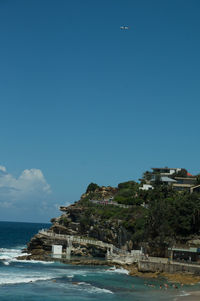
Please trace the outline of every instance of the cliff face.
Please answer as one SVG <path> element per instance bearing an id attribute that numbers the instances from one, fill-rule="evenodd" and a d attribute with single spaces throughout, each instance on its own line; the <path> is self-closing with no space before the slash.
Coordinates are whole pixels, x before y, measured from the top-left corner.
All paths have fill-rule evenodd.
<path id="1" fill-rule="evenodd" d="M 195 246 L 199 247 L 200 207 L 199 195 L 191 194 L 182 194 L 175 192 L 169 188 L 161 185 L 153 190 L 147 191 L 140 190 L 138 184 L 132 181 L 120 183 L 117 188 L 107 187 L 100 187 L 96 184 L 92 183 L 88 186 L 86 193 L 81 196 L 80 200 L 72 205 L 61 207 L 62 215 L 51 220 L 52 224 L 50 229 L 50 233 L 78 236 L 82 238 L 89 238 L 111 244 L 121 249 L 128 250 L 136 249 L 144 246 L 149 255 L 161 257 L 167 255 L 168 247 L 173 245 L 184 246 Z M 33 258 L 41 258 L 45 255 L 49 255 L 53 244 L 62 244 L 65 251 L 67 244 L 66 240 L 59 240 L 55 237 L 49 237 L 39 233 L 32 238 L 27 249 Z M 106 249 L 101 246 L 96 246 L 82 242 L 78 243 L 73 242 L 72 255 L 102 257 L 105 255 Z"/>
<path id="2" fill-rule="evenodd" d="M 63 234 L 83 237 L 84 238 L 90 238 L 112 244 L 120 248 L 127 250 L 131 250 L 133 246 L 133 243 L 131 239 L 131 234 L 124 226 L 124 218 L 123 211 L 127 213 L 130 209 L 124 209 L 103 203 L 101 204 L 95 204 L 87 200 L 89 193 L 82 195 L 80 201 L 68 206 L 64 206 L 59 209 L 64 213 L 60 217 L 51 219 L 52 225 L 49 230 L 54 233 L 59 234 Z M 41 233 L 35 235 L 28 244 L 27 251 L 31 254 L 31 258 L 38 259 L 42 259 L 46 255 L 51 254 L 51 249 L 53 244 L 62 244 L 64 249 L 66 248 L 67 242 L 47 237 Z M 100 257 L 104 257 L 106 252 L 105 248 L 101 247 L 84 244 L 85 243 L 77 244 L 73 243 L 72 255 L 87 256 Z M 101 187 L 97 192 L 100 200 L 113 197 L 118 189 L 110 187 Z M 112 217 L 109 215 L 113 213 Z"/>
<path id="3" fill-rule="evenodd" d="M 52 225 L 50 231 L 57 234 L 62 234 L 78 236 L 85 238 L 90 238 L 113 244 L 120 248 L 128 249 L 132 249 L 132 242 L 133 241 L 129 240 L 130 235 L 124 227 L 120 224 L 120 220 L 108 220 L 102 221 L 100 216 L 93 214 L 87 219 L 87 207 L 81 206 L 78 201 L 75 205 L 71 205 L 67 207 L 62 207 L 62 211 L 64 212 L 60 217 L 52 219 Z M 39 233 L 32 238 L 28 245 L 27 249 L 28 253 L 32 253 L 32 258 L 37 259 L 42 259 L 43 256 L 51 253 L 51 249 L 53 244 L 62 244 L 64 249 L 65 249 L 68 243 L 64 240 L 56 240 L 56 238 L 51 238 L 47 237 L 41 233 Z M 73 243 L 72 255 L 84 256 L 103 257 L 105 256 L 106 250 L 105 248 L 96 246 L 89 245 L 82 243 L 81 244 Z"/>
<path id="4" fill-rule="evenodd" d="M 93 196 L 96 200 L 108 199 L 115 196 L 117 193 L 119 189 L 114 187 L 108 186 L 109 187 L 104 186 L 96 188 L 94 191 L 89 191 L 83 194 L 82 193 L 81 200 L 83 200 L 88 199 L 86 198 L 92 199 Z"/>
<path id="5" fill-rule="evenodd" d="M 128 249 L 127 241 L 129 237 L 129 234 L 121 224 L 123 222 L 118 219 L 102 219 L 100 215 L 94 212 L 90 212 L 91 207 L 83 206 L 78 202 L 74 205 L 67 207 L 61 207 L 61 209 L 64 213 L 58 218 L 52 220 L 53 224 L 50 229 L 55 233 L 81 236 L 85 237 L 89 237 L 109 243 L 111 243 L 121 248 Z M 101 207 L 104 208 L 104 205 Z"/>

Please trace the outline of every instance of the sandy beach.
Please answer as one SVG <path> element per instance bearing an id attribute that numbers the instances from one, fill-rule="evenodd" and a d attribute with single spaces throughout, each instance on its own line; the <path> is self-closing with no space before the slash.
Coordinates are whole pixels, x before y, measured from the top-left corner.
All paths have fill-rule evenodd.
<path id="1" fill-rule="evenodd" d="M 200 291 L 195 291 L 191 292 L 187 292 L 190 294 L 185 296 L 181 296 L 175 299 L 178 301 L 199 301 L 200 299 Z"/>

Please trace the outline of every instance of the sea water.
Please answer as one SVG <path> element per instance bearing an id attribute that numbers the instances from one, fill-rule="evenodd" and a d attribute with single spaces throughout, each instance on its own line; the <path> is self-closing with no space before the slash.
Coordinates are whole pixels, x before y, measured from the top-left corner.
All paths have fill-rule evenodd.
<path id="1" fill-rule="evenodd" d="M 129 276 L 126 270 L 113 267 L 91 266 L 75 266 L 52 262 L 32 261 L 17 260 L 16 257 L 20 255 L 22 250 L 33 235 L 37 233 L 39 229 L 46 228 L 50 226 L 49 224 L 43 224 L 0 222 L 0 301 L 20 301 L 24 300 L 37 301 L 89 301 L 93 300 L 100 301 L 108 300 L 123 301 L 144 301 L 175 300 L 177 296 L 187 294 L 187 288 L 179 288 L 178 290 L 171 287 L 167 290 L 159 288 L 164 280 L 143 279 L 143 278 Z"/>

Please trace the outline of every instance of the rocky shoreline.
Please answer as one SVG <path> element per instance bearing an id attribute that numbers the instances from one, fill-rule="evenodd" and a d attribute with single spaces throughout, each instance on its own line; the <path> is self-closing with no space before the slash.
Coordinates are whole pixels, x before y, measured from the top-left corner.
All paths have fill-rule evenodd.
<path id="1" fill-rule="evenodd" d="M 200 276 L 196 276 L 195 273 L 190 274 L 191 270 L 188 270 L 183 273 L 177 270 L 171 271 L 173 274 L 166 273 L 157 271 L 157 267 L 151 270 L 148 266 L 144 269 L 138 268 L 136 263 L 132 265 L 133 259 L 131 262 L 124 260 L 120 257 L 123 252 L 119 253 L 117 258 L 109 258 L 109 249 L 106 245 L 111 245 L 129 254 L 133 250 L 139 250 L 142 245 L 138 243 L 133 237 L 135 222 L 140 219 L 145 209 L 141 206 L 137 206 L 126 209 L 106 204 L 97 204 L 91 201 L 91 192 L 87 192 L 81 196 L 80 201 L 68 206 L 64 206 L 60 207 L 62 215 L 51 220 L 52 226 L 47 230 L 40 231 L 30 240 L 24 253 L 29 253 L 23 255 L 18 259 L 31 260 L 52 261 L 51 253 L 52 251 L 52 245 L 62 245 L 62 251 L 64 256 L 68 252 L 69 244 L 68 238 L 70 235 L 71 243 L 70 248 L 71 260 L 67 259 L 57 260 L 67 264 L 82 265 L 95 265 L 114 266 L 126 269 L 131 276 L 147 278 L 163 278 L 175 283 L 190 284 L 195 284 L 200 282 Z M 99 187 L 95 192 L 95 196 L 97 200 L 109 199 L 115 195 L 122 185 L 121 183 L 118 188 L 106 187 Z M 157 257 L 160 252 L 159 248 L 155 248 L 154 252 L 150 252 L 149 245 L 146 240 L 145 245 L 146 253 L 151 255 Z M 160 271 L 169 270 L 163 267 Z M 73 240 L 73 237 L 79 238 L 79 240 Z M 101 241 L 101 245 L 96 243 Z M 165 258 L 166 255 L 160 256 Z"/>
<path id="2" fill-rule="evenodd" d="M 138 271 L 138 269 L 137 264 L 129 264 L 131 265 L 115 263 L 105 260 L 91 259 L 83 258 L 79 257 L 81 258 L 71 259 L 72 260 L 66 259 L 58 259 L 54 258 L 53 261 L 56 261 L 61 262 L 65 264 L 80 265 L 105 266 L 106 266 L 126 269 L 129 273 L 130 276 L 151 279 L 165 279 L 170 282 L 177 283 L 185 285 L 192 285 L 200 283 L 200 276 L 192 275 L 194 274 L 184 273 L 180 273 L 170 274 L 162 272 L 142 272 Z M 46 254 L 47 255 L 33 255 L 29 254 L 31 255 L 23 255 L 16 258 L 19 260 L 33 260 L 48 261 L 52 261 L 52 257 Z"/>

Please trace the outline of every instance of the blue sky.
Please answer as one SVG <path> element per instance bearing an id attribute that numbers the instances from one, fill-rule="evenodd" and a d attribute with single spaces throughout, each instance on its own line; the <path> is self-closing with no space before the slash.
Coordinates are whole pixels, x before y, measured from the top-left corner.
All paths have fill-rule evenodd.
<path id="1" fill-rule="evenodd" d="M 0 220 L 45 221 L 59 214 L 55 207 L 60 204 L 66 204 L 78 199 L 91 181 L 103 185 L 116 185 L 120 182 L 133 179 L 137 180 L 145 170 L 155 166 L 184 167 L 194 174 L 200 172 L 199 159 L 200 143 L 199 139 L 200 79 L 200 21 L 199 17 L 200 5 L 199 0 L 170 0 L 166 1 L 154 0 L 106 0 L 62 0 L 25 0 L 11 1 L 0 0 L 0 106 L 1 110 L 0 127 L 1 138 L 0 159 L 2 183 L 0 180 Z M 126 31 L 119 30 L 121 25 L 129 25 L 130 29 Z M 10 193 L 12 187 L 12 198 Z"/>

